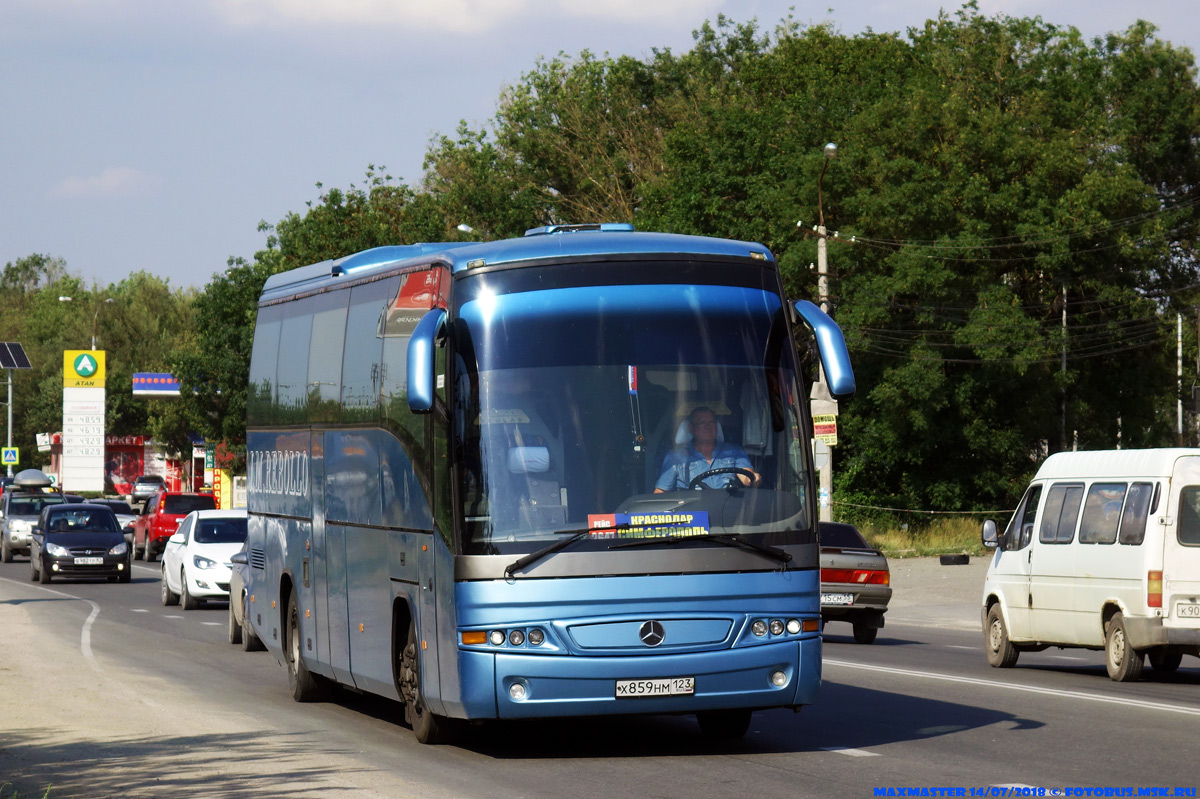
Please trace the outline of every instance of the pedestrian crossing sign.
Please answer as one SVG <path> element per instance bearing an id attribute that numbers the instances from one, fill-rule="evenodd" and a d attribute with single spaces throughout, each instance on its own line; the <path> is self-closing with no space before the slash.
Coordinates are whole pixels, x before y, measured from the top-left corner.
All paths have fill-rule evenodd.
<path id="1" fill-rule="evenodd" d="M 19 460 L 19 448 L 15 447 L 2 447 L 0 450 L 0 465 L 10 466 L 18 464 Z"/>

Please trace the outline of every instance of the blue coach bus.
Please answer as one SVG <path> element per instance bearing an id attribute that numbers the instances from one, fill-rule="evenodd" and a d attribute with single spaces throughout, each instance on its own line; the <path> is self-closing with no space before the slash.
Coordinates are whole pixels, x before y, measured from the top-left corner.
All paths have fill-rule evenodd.
<path id="1" fill-rule="evenodd" d="M 312 702 L 336 683 L 396 699 L 420 742 L 450 740 L 461 721 L 617 714 L 694 714 L 708 736 L 744 735 L 755 708 L 798 708 L 814 700 L 821 672 L 817 513 L 807 397 L 819 359 L 835 396 L 851 395 L 854 381 L 841 331 L 816 305 L 785 300 L 777 264 L 763 245 L 738 241 L 641 232 L 620 224 L 542 227 L 513 240 L 384 247 L 272 276 L 259 301 L 248 392 L 249 619 L 286 671 L 294 699 Z"/>

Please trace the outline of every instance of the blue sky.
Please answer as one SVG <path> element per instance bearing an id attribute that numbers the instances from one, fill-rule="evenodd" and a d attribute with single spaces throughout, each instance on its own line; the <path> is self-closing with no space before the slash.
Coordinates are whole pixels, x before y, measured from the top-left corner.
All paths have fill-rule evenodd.
<path id="1" fill-rule="evenodd" d="M 318 181 L 328 187 L 361 184 L 368 164 L 385 165 L 390 175 L 418 184 L 427 143 L 438 134 L 451 134 L 463 118 L 476 129 L 487 123 L 504 86 L 517 83 L 538 57 L 582 51 L 647 57 L 653 48 L 689 49 L 695 28 L 719 14 L 771 28 L 791 12 L 799 22 L 831 22 L 844 33 L 904 30 L 958 4 L 911 0 L 470 0 L 2 0 L 0 15 L 0 265 L 35 252 L 65 258 L 69 271 L 103 287 L 141 269 L 165 277 L 176 287 L 203 286 L 233 256 L 251 257 L 265 243 L 257 222 L 272 222 L 316 199 Z M 1140 4 L 1114 0 L 979 0 L 981 12 L 1028 16 L 1078 28 L 1088 37 L 1126 28 L 1139 16 L 1158 25 L 1161 37 L 1194 50 L 1200 45 L 1200 4 L 1193 0 L 1160 0 Z"/>

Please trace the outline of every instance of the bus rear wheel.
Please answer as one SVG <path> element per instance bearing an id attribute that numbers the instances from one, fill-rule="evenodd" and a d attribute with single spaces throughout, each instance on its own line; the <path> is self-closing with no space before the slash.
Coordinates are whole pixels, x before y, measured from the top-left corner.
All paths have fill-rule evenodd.
<path id="1" fill-rule="evenodd" d="M 411 727 L 419 743 L 426 744 L 438 744 L 449 743 L 454 737 L 453 720 L 434 714 L 425 704 L 421 685 L 419 653 L 415 623 L 409 623 L 407 640 L 401 655 L 399 684 L 401 697 L 404 703 L 405 722 Z"/>
<path id="2" fill-rule="evenodd" d="M 286 626 L 286 638 L 284 652 L 291 692 L 294 700 L 300 702 L 311 702 L 324 700 L 328 691 L 328 684 L 325 678 L 311 673 L 303 663 L 301 653 L 300 613 L 297 595 L 292 588 L 287 607 Z"/>

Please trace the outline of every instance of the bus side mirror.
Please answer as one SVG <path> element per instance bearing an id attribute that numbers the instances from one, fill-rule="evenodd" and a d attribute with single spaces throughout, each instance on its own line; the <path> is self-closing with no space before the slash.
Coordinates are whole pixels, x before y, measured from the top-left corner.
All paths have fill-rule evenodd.
<path id="1" fill-rule="evenodd" d="M 427 413 L 433 408 L 434 398 L 434 379 L 436 339 L 444 327 L 447 312 L 439 307 L 427 312 L 418 323 L 412 335 L 408 346 L 407 363 L 408 403 L 413 413 Z"/>
<path id="2" fill-rule="evenodd" d="M 836 399 L 847 399 L 853 396 L 856 387 L 852 368 L 842 331 L 832 319 L 814 303 L 806 300 L 798 300 L 793 303 L 795 311 L 810 329 L 815 337 L 831 395 Z"/>
<path id="3" fill-rule="evenodd" d="M 998 536 L 996 524 L 994 520 L 988 519 L 983 522 L 981 534 L 981 540 L 985 547 L 995 549 L 998 545 Z"/>

